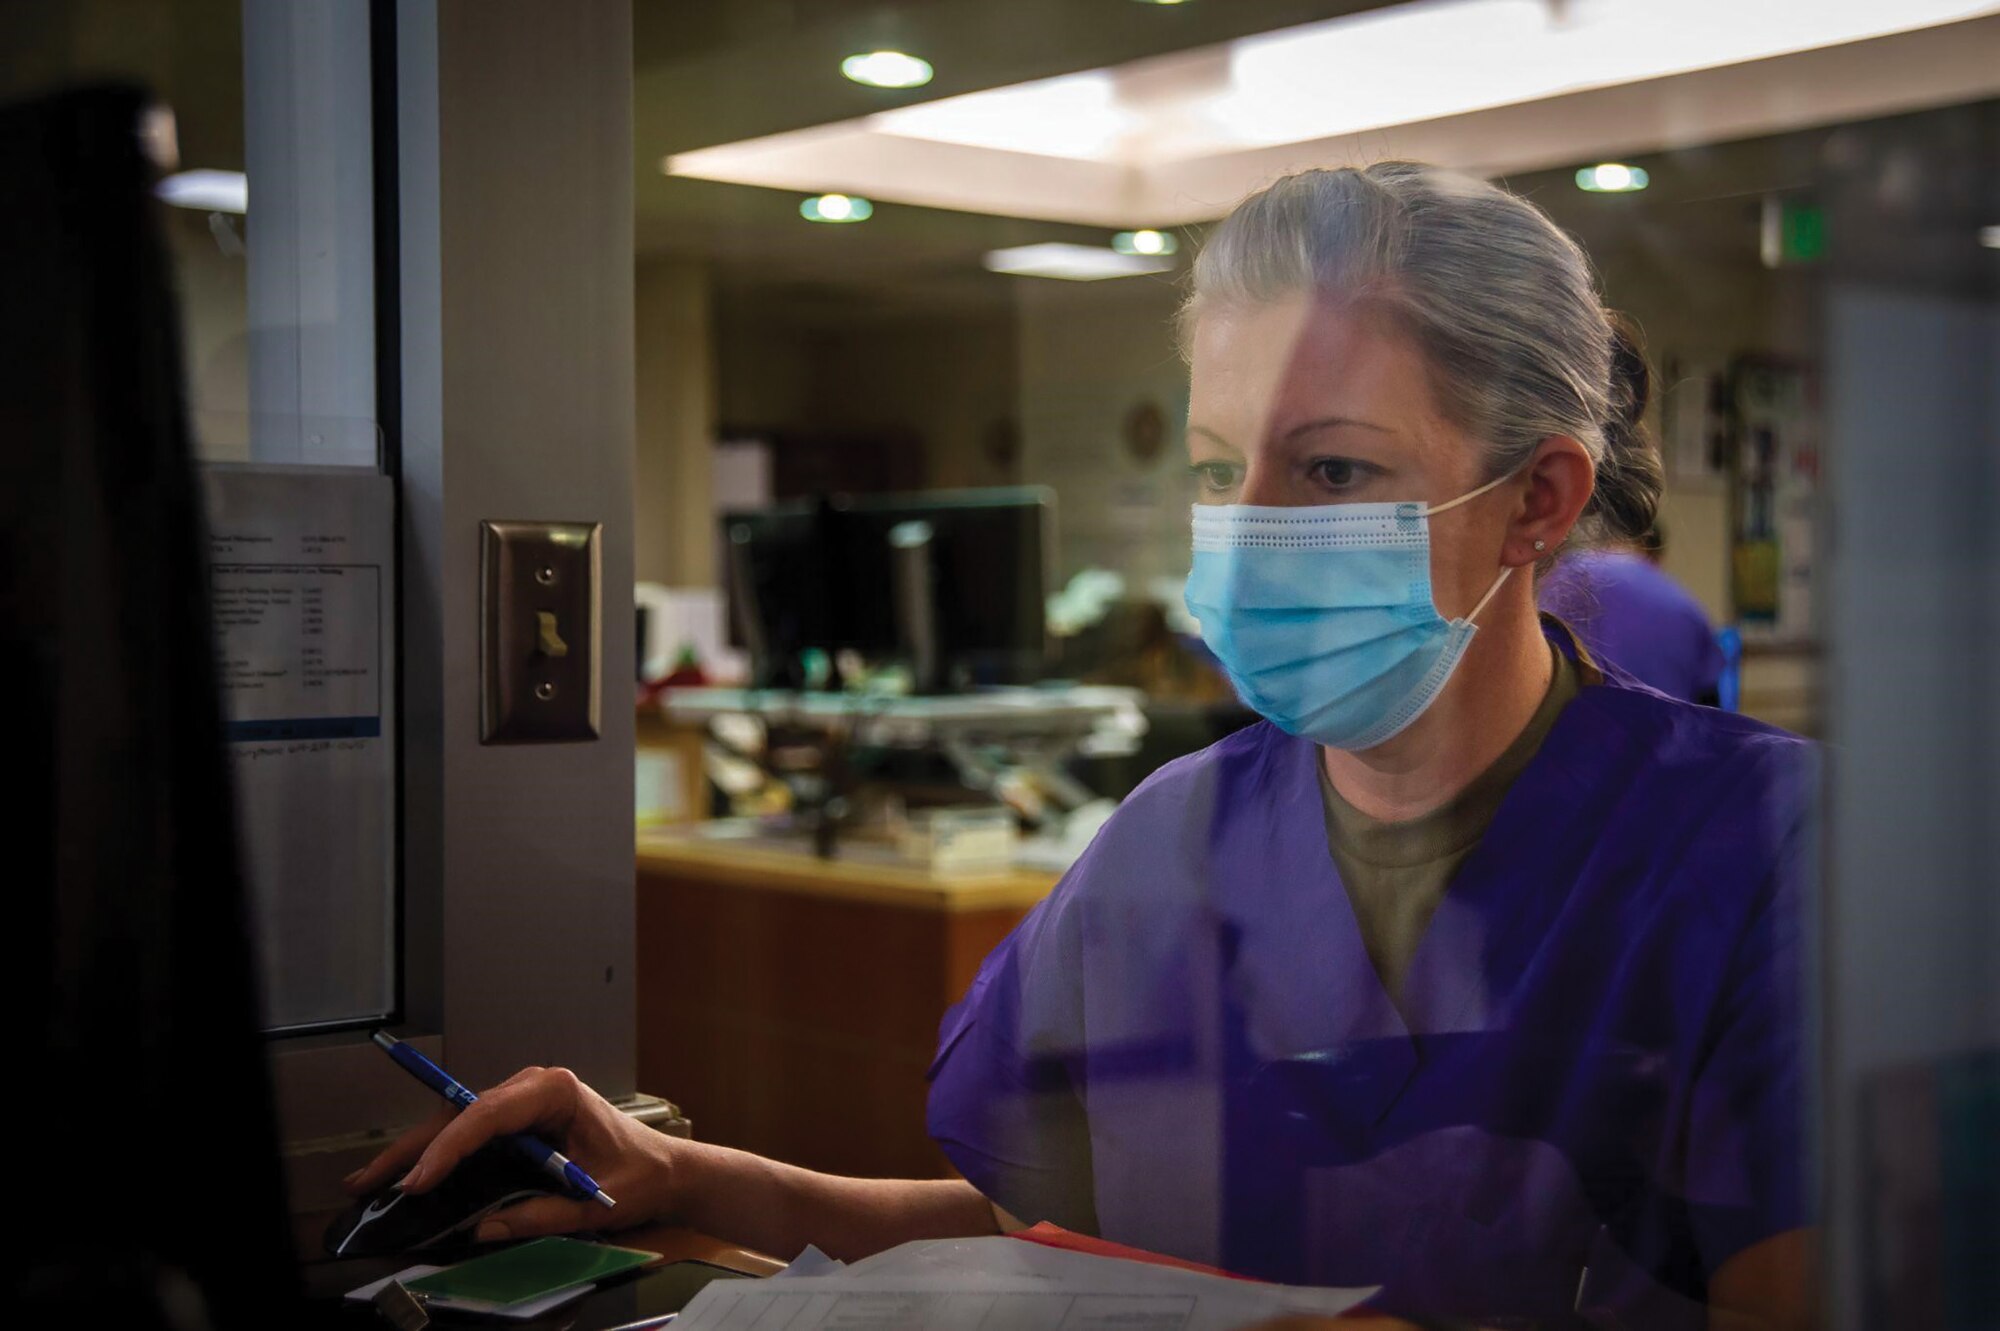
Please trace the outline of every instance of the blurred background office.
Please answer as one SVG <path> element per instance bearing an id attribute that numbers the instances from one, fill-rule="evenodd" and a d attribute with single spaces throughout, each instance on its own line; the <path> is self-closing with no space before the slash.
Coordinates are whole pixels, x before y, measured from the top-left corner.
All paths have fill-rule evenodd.
<path id="1" fill-rule="evenodd" d="M 649 1122 L 836 1172 L 938 1173 L 921 1110 L 938 1021 L 992 945 L 1046 892 L 1116 802 L 1157 766 L 1252 721 L 1213 666 L 1180 599 L 1188 562 L 1185 372 L 1171 328 L 1187 263 L 1234 200 L 1290 169 L 1407 156 L 1491 176 L 1536 202 L 1588 250 L 1610 304 L 1644 331 L 1667 484 L 1657 550 L 1559 552 L 1548 606 L 1584 629 L 1626 613 L 1679 635 L 1606 634 L 1601 650 L 1632 674 L 1832 743 L 1816 943 L 1817 1137 L 1799 1144 L 1819 1177 L 1837 1325 L 1974 1326 L 2000 1319 L 1987 1253 L 2000 1230 L 1999 718 L 1992 695 L 2000 583 L 2000 6 L 1968 0 L 1751 4 L 1706 0 L 759 0 L 547 6 L 446 0 L 27 0 L 3 16 L 6 96 L 92 79 L 136 80 L 171 108 L 174 153 L 160 188 L 181 302 L 187 397 L 207 485 L 225 694 L 295 1209 L 327 1204 L 336 1177 L 427 1106 L 365 1052 L 369 1025 L 398 1023 L 475 1083 L 528 1063 L 567 1063 Z M 591 543 L 596 599 L 546 606 L 536 661 L 588 647 L 590 733 L 509 747 L 480 645 L 493 565 L 481 521 L 553 521 Z M 508 973 L 556 915 L 574 963 Z M 294 696 L 257 680 L 273 660 L 317 681 Z"/>

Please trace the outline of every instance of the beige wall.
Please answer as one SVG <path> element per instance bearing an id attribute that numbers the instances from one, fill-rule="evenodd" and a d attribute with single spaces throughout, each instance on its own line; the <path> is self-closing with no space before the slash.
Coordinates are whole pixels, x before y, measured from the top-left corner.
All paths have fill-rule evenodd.
<path id="1" fill-rule="evenodd" d="M 816 336 L 801 324 L 742 307 L 742 303 L 726 298 L 716 303 L 713 331 L 717 361 L 717 419 L 732 437 L 752 437 L 767 432 L 799 427 L 812 419 L 816 376 Z"/>
<path id="2" fill-rule="evenodd" d="M 161 211 L 178 289 L 187 393 L 198 452 L 205 461 L 247 461 L 250 455 L 247 320 L 247 263 L 244 254 L 226 254 L 210 228 L 209 213 L 167 207 Z M 224 221 L 240 240 L 245 230 L 245 218 L 229 217 Z"/>
<path id="3" fill-rule="evenodd" d="M 712 498 L 716 408 L 716 374 L 709 281 L 703 266 L 693 261 L 649 257 L 638 262 L 635 275 L 636 410 L 635 423 L 637 448 L 634 502 L 634 559 L 636 580 L 676 586 L 710 586 L 715 582 Z"/>
<path id="4" fill-rule="evenodd" d="M 924 485 L 935 488 L 1012 484 L 1020 467 L 990 447 L 996 433 L 1013 432 L 1017 351 L 1012 314 L 1005 310 L 866 315 L 850 322 L 821 311 L 805 311 L 752 294 L 721 294 L 703 264 L 681 259 L 642 257 L 637 266 L 638 470 L 634 505 L 637 578 L 673 586 L 713 586 L 716 581 L 712 465 L 714 444 L 723 431 L 732 436 L 886 433 L 922 439 Z"/>
<path id="5" fill-rule="evenodd" d="M 924 485 L 935 488 L 1012 484 L 1020 477 L 1018 467 L 989 446 L 996 433 L 1011 430 L 1016 409 L 1017 349 L 1013 316 L 1005 310 L 859 315 L 851 322 L 818 313 L 807 315 L 751 300 L 722 300 L 716 310 L 719 420 L 735 436 L 753 438 L 763 433 L 880 433 L 915 436 L 924 442 Z"/>
<path id="6" fill-rule="evenodd" d="M 1168 278 L 1124 278 L 1093 284 L 1022 278 L 1017 286 L 1020 350 L 1020 413 L 1023 435 L 1023 481 L 1052 485 L 1058 494 L 1058 577 L 1063 579 L 1088 566 L 1123 572 L 1135 593 L 1157 578 L 1178 580 L 1187 574 L 1188 506 L 1192 497 L 1185 456 L 1186 370 L 1173 344 L 1171 324 L 1180 288 Z M 1155 403 L 1166 418 L 1166 437 L 1159 455 L 1148 461 L 1134 457 L 1123 443 L 1126 417 L 1141 402 Z"/>

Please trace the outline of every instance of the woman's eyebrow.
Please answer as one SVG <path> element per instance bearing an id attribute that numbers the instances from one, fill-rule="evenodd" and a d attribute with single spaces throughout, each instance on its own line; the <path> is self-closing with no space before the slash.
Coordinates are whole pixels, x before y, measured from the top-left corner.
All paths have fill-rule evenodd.
<path id="1" fill-rule="evenodd" d="M 1189 435 L 1200 435 L 1208 439 L 1220 447 L 1233 452 L 1237 451 L 1234 446 L 1218 432 L 1205 426 L 1191 424 L 1188 428 Z"/>
<path id="2" fill-rule="evenodd" d="M 1320 430 L 1343 427 L 1364 429 L 1386 434 L 1397 434 L 1396 430 L 1386 425 L 1345 416 L 1329 416 L 1301 423 L 1288 429 L 1282 437 L 1286 443 Z M 1239 450 L 1217 431 L 1202 425 L 1192 424 L 1188 426 L 1188 435 L 1199 435 L 1232 452 Z"/>
<path id="3" fill-rule="evenodd" d="M 1393 428 L 1382 424 L 1344 416 L 1330 416 L 1305 422 L 1290 428 L 1283 437 L 1287 442 L 1303 435 L 1324 429 L 1345 427 L 1358 428 L 1389 434 L 1398 433 Z"/>

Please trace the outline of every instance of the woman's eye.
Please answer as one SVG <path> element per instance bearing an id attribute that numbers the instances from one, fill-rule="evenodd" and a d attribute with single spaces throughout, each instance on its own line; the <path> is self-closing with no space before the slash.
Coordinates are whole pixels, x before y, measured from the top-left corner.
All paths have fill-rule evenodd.
<path id="1" fill-rule="evenodd" d="M 1311 469 L 1315 479 L 1332 489 L 1346 489 L 1362 479 L 1362 467 L 1353 460 L 1344 458 L 1324 458 L 1314 461 Z"/>
<path id="2" fill-rule="evenodd" d="M 1238 468 L 1233 464 L 1218 462 L 1193 464 L 1190 469 L 1199 479 L 1203 489 L 1212 492 L 1223 492 L 1233 488 L 1237 482 Z"/>

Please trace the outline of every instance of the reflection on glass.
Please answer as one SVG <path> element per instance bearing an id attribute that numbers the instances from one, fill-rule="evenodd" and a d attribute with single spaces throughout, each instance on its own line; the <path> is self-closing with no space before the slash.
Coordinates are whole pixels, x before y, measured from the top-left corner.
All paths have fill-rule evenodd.
<path id="1" fill-rule="evenodd" d="M 1060 676 L 1138 687 L 1149 729 L 1133 753 L 1074 765 L 1119 805 L 1053 893 L 991 957 L 944 1024 L 933 1058 L 928 1132 L 1006 1223 L 1043 1221 L 1279 1279 L 1384 1284 L 1387 1312 L 1485 1325 L 1726 1325 L 1733 1312 L 1781 1325 L 1806 1317 L 1821 1279 L 1857 1324 L 1949 1325 L 1930 1301 L 1978 1294 L 1948 1242 L 1871 1269 L 1917 1222 L 1976 1237 L 1994 1026 L 1981 879 L 1984 706 L 1965 691 L 1985 654 L 1987 542 L 1970 514 L 1993 499 L 1991 377 L 1996 107 L 1986 103 L 1642 153 L 1602 140 L 1490 187 L 1393 162 L 1287 178 L 1217 227 L 1187 229 L 1193 274 L 1098 283 L 1012 281 L 982 306 L 912 262 L 873 306 L 881 327 L 834 338 L 783 275 L 718 271 L 721 407 L 735 437 L 759 439 L 781 500 L 875 489 L 859 456 L 906 456 L 917 475 L 1046 483 L 1059 494 L 1048 623 Z M 1131 114 L 1106 71 L 1058 72 L 1074 116 L 1026 115 L 1027 84 L 993 94 L 1025 114 L 984 120 L 966 100 L 912 108 L 902 126 L 953 143 L 1039 135 L 1036 154 L 1107 155 Z M 961 252 L 1092 241 L 988 219 Z M 852 1154 L 914 1159 L 915 1133 L 887 1117 Z M 1866 744 L 1880 762 L 1831 764 L 1805 736 Z M 1720 20 L 1680 39 L 1764 40 L 1773 30 Z M 778 388 L 793 357 L 819 371 L 797 400 Z M 718 1130 L 751 1147 L 779 1140 L 747 1120 Z M 1298 72 L 1255 90 L 1268 101 L 1309 82 Z M 1164 353 L 1177 310 L 1185 363 Z"/>

